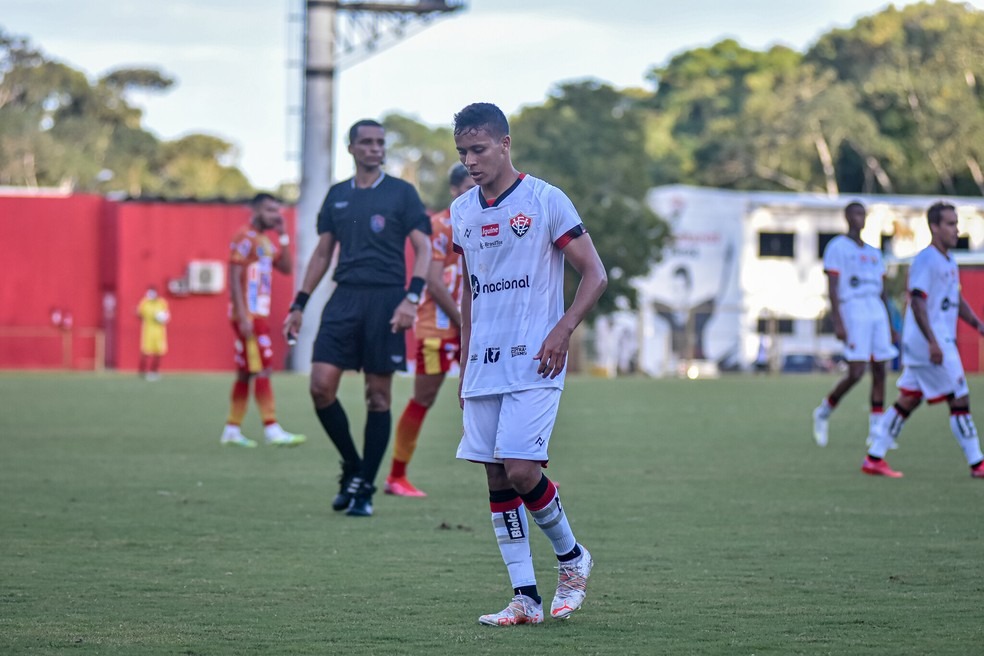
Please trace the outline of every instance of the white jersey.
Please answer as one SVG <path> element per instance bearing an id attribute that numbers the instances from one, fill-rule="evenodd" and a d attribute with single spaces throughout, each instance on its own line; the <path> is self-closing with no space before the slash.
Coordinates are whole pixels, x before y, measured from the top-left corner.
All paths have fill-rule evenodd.
<path id="1" fill-rule="evenodd" d="M 909 295 L 920 295 L 925 298 L 929 323 L 937 342 L 944 352 L 944 358 L 959 358 L 956 343 L 957 323 L 960 298 L 959 276 L 956 262 L 931 244 L 919 253 L 911 264 L 908 280 Z M 903 333 L 903 363 L 910 366 L 925 366 L 930 364 L 928 342 L 916 323 L 910 302 L 905 315 Z"/>
<path id="2" fill-rule="evenodd" d="M 838 274 L 837 290 L 841 305 L 841 311 L 847 314 L 881 312 L 886 312 L 882 296 L 885 269 L 881 252 L 868 244 L 859 245 L 847 235 L 839 235 L 828 242 L 823 255 L 824 272 Z"/>
<path id="3" fill-rule="evenodd" d="M 488 205 L 478 186 L 456 199 L 450 208 L 454 248 L 464 256 L 470 280 L 472 300 L 469 352 L 463 354 L 466 364 L 462 388 L 462 397 L 485 396 L 542 387 L 563 388 L 565 370 L 554 379 L 543 378 L 535 372 L 540 362 L 533 359 L 547 336 L 564 314 L 564 258 L 561 250 L 569 241 L 585 232 L 580 218 L 571 202 L 562 191 L 531 175 L 522 175 L 513 186 Z"/>

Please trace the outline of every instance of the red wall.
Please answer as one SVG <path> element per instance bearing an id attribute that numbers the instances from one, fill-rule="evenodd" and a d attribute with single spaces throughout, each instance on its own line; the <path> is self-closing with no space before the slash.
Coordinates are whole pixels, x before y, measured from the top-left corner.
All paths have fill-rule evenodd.
<path id="1" fill-rule="evenodd" d="M 72 367 L 91 367 L 94 353 L 93 328 L 99 326 L 101 315 L 99 263 L 106 255 L 101 237 L 100 224 L 109 203 L 99 196 L 76 195 L 72 196 L 0 196 L 0 232 L 3 236 L 4 256 L 0 262 L 0 368 L 59 368 L 63 366 L 63 336 L 70 340 Z M 74 331 L 65 331 L 52 325 L 51 314 L 57 308 L 64 316 L 70 314 Z"/>
<path id="2" fill-rule="evenodd" d="M 984 371 L 984 338 L 963 321 L 958 321 L 957 342 L 966 372 L 979 372 Z M 961 293 L 978 317 L 984 320 L 984 267 L 976 266 L 961 266 L 960 271 Z"/>
<path id="3" fill-rule="evenodd" d="M 134 312 L 149 283 L 154 284 L 170 304 L 172 319 L 168 327 L 169 352 L 162 362 L 162 370 L 232 370 L 232 333 L 227 319 L 228 283 L 221 294 L 177 296 L 168 293 L 168 280 L 183 277 L 189 260 L 227 260 L 231 236 L 249 220 L 249 210 L 243 205 L 215 203 L 112 202 L 96 196 L 61 197 L 0 196 L 0 231 L 9 247 L 0 268 L 0 368 L 59 368 L 63 366 L 62 334 L 72 335 L 72 368 L 93 368 L 95 329 L 106 330 L 106 356 L 110 366 L 125 370 L 135 370 L 139 357 L 139 322 Z M 275 273 L 271 325 L 278 329 L 293 295 L 293 277 Z M 69 310 L 74 318 L 71 332 L 51 327 L 51 309 Z M 286 344 L 275 336 L 275 364 L 281 369 L 286 357 Z M 285 208 L 289 232 L 293 234 L 294 210 Z M 115 311 L 104 312 L 104 301 L 115 298 Z"/>
<path id="4" fill-rule="evenodd" d="M 139 357 L 139 321 L 134 311 L 149 284 L 155 284 L 169 302 L 172 319 L 168 326 L 169 351 L 162 364 L 164 370 L 220 370 L 232 368 L 233 338 L 228 319 L 228 278 L 223 293 L 211 295 L 193 294 L 177 298 L 167 291 L 168 281 L 183 275 L 190 260 L 218 260 L 226 263 L 232 235 L 249 220 L 249 212 L 244 206 L 223 204 L 123 202 L 116 205 L 115 226 L 120 246 L 114 268 L 109 273 L 109 284 L 117 290 L 117 369 L 136 369 Z M 280 325 L 293 296 L 293 277 L 275 273 L 271 324 L 275 328 Z M 284 340 L 274 337 L 275 365 L 282 369 L 287 354 Z M 289 233 L 293 234 L 293 210 L 285 211 Z"/>

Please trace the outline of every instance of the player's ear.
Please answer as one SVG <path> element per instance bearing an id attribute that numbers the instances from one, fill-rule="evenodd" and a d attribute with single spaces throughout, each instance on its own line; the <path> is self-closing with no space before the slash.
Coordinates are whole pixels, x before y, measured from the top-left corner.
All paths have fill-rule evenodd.
<path id="1" fill-rule="evenodd" d="M 511 145 L 511 136 L 507 134 L 503 137 L 501 142 L 502 146 L 505 150 L 509 150 Z"/>

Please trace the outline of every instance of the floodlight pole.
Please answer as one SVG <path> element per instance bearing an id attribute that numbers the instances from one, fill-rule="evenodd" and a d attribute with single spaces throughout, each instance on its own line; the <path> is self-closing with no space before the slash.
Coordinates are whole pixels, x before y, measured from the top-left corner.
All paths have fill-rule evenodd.
<path id="1" fill-rule="evenodd" d="M 335 73 L 343 63 L 364 59 L 380 49 L 408 36 L 409 28 L 439 16 L 466 8 L 463 0 L 420 0 L 416 2 L 343 2 L 336 0 L 306 0 L 304 39 L 304 90 L 301 159 L 301 176 L 295 233 L 296 259 L 295 289 L 299 289 L 303 281 L 307 264 L 319 240 L 316 228 L 316 216 L 332 182 Z M 314 341 L 320 322 L 320 312 L 333 288 L 330 269 L 325 277 L 329 280 L 320 284 L 311 297 L 298 340 L 291 353 L 290 369 L 301 372 L 309 372 Z M 345 19 L 342 30 L 338 30 L 339 18 Z"/>

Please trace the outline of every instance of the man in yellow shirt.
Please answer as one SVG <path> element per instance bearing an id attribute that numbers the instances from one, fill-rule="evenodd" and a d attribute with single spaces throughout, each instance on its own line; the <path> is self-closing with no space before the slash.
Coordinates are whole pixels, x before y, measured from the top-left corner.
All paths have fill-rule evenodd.
<path id="1" fill-rule="evenodd" d="M 139 363 L 139 369 L 140 375 L 149 381 L 155 381 L 160 378 L 159 371 L 161 357 L 167 353 L 167 338 L 166 325 L 170 319 L 168 303 L 158 295 L 155 285 L 150 285 L 145 294 L 138 305 L 137 314 L 141 320 L 141 357 Z"/>

